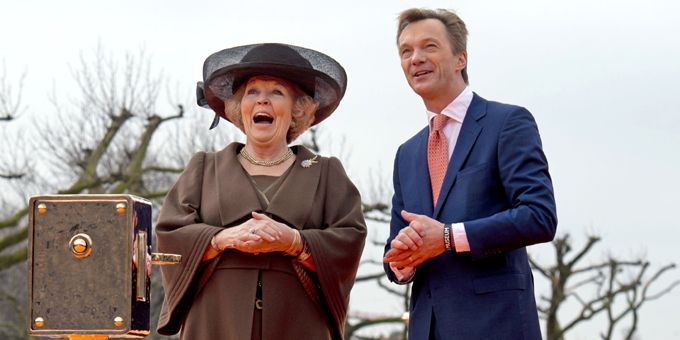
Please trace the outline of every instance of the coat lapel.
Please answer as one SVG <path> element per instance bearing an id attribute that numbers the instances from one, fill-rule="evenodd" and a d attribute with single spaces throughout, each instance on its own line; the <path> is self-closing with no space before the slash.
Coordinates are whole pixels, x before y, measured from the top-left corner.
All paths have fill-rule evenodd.
<path id="1" fill-rule="evenodd" d="M 302 161 L 313 158 L 315 154 L 302 146 L 292 146 L 293 150 L 297 156 L 293 167 L 288 175 L 264 212 L 281 219 L 300 230 L 308 219 L 321 174 L 321 160 L 306 168 L 301 165 Z M 238 143 L 232 143 L 220 152 L 216 153 L 215 170 L 215 176 L 217 183 L 217 193 L 220 205 L 220 219 L 223 226 L 230 225 L 248 215 L 253 211 L 264 211 L 258 199 L 256 190 L 247 174 L 240 164 L 237 158 L 237 153 L 242 144 Z"/>
<path id="2" fill-rule="evenodd" d="M 281 185 L 281 186 L 271 200 L 269 206 L 265 211 L 271 215 L 276 216 L 282 219 L 290 225 L 298 229 L 302 229 L 309 217 L 321 175 L 322 163 L 320 159 L 315 163 L 308 167 L 301 166 L 302 161 L 313 159 L 316 155 L 303 146 L 292 146 L 293 150 L 297 156 L 290 173 Z"/>
<path id="3" fill-rule="evenodd" d="M 254 211 L 262 211 L 262 207 L 250 179 L 240 164 L 237 158 L 237 153 L 242 144 L 238 143 L 233 143 L 215 154 L 215 177 L 217 184 L 217 194 L 219 202 L 219 210 L 222 226 L 228 226 Z"/>
<path id="4" fill-rule="evenodd" d="M 467 112 L 465 117 L 447 170 L 434 213 L 433 218 L 437 218 L 444 203 L 454 183 L 457 174 L 466 160 L 482 129 L 482 125 L 478 122 L 486 113 L 486 101 L 475 93 L 473 99 Z"/>

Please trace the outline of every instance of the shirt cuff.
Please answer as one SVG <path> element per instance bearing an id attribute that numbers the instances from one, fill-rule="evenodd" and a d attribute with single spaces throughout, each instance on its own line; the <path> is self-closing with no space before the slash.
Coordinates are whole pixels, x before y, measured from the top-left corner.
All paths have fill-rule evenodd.
<path id="1" fill-rule="evenodd" d="M 390 268 L 393 272 L 397 278 L 397 282 L 403 284 L 407 283 L 411 281 L 415 274 L 416 269 L 413 267 L 406 267 L 400 270 L 392 263 L 389 263 Z"/>
<path id="2" fill-rule="evenodd" d="M 470 252 L 470 247 L 466 233 L 463 223 L 454 223 L 451 227 L 453 234 L 453 239 L 455 247 L 456 252 Z"/>

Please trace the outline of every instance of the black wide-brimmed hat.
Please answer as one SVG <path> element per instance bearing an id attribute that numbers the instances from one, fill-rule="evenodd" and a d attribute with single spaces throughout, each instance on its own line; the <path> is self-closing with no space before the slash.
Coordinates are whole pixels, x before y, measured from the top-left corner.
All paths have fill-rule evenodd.
<path id="1" fill-rule="evenodd" d="M 320 103 L 315 115 L 315 119 L 312 125 L 318 124 L 326 118 L 336 109 L 346 90 L 347 79 L 345 71 L 339 63 L 330 57 L 317 51 L 297 46 L 275 43 L 265 43 L 240 46 L 226 49 L 212 54 L 205 60 L 203 68 L 203 82 L 198 82 L 197 89 L 197 99 L 198 105 L 211 108 L 216 114 L 211 129 L 217 125 L 220 117 L 228 119 L 224 111 L 224 101 L 232 97 L 242 84 L 254 75 L 265 75 L 279 77 L 295 83 L 306 93 Z"/>

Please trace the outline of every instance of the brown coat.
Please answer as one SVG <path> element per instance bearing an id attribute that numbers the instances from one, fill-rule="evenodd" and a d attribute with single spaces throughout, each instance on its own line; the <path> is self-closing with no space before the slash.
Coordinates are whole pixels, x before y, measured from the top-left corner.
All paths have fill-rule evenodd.
<path id="1" fill-rule="evenodd" d="M 263 339 L 306 339 L 329 338 L 342 338 L 350 291 L 353 285 L 366 235 L 359 194 L 337 159 L 318 157 L 318 162 L 309 167 L 300 166 L 302 161 L 315 156 L 304 147 L 292 147 L 298 156 L 290 173 L 264 212 L 283 223 L 300 230 L 310 249 L 317 269 L 316 276 L 326 304 L 320 310 L 305 293 L 292 268 L 291 259 L 278 253 L 254 255 L 228 250 L 211 265 L 200 262 L 212 236 L 223 228 L 240 224 L 250 218 L 250 212 L 263 210 L 252 183 L 236 158 L 241 144 L 233 143 L 221 151 L 214 153 L 196 153 L 164 201 L 157 226 L 158 248 L 161 252 L 182 254 L 182 264 L 162 267 L 165 297 L 159 320 L 158 332 L 162 334 L 176 334 L 182 326 L 183 337 L 193 339 L 250 339 L 258 271 L 262 273 L 264 307 L 262 311 Z M 199 286 L 198 281 L 202 275 L 208 278 Z"/>

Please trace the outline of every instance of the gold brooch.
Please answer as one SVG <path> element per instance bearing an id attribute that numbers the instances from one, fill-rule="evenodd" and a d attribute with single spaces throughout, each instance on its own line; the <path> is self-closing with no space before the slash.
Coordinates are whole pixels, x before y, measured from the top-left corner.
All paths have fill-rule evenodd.
<path id="1" fill-rule="evenodd" d="M 310 167 L 314 164 L 318 163 L 317 159 L 319 155 L 315 155 L 314 157 L 310 159 L 306 159 L 301 162 L 301 166 L 305 168 L 309 168 Z"/>

